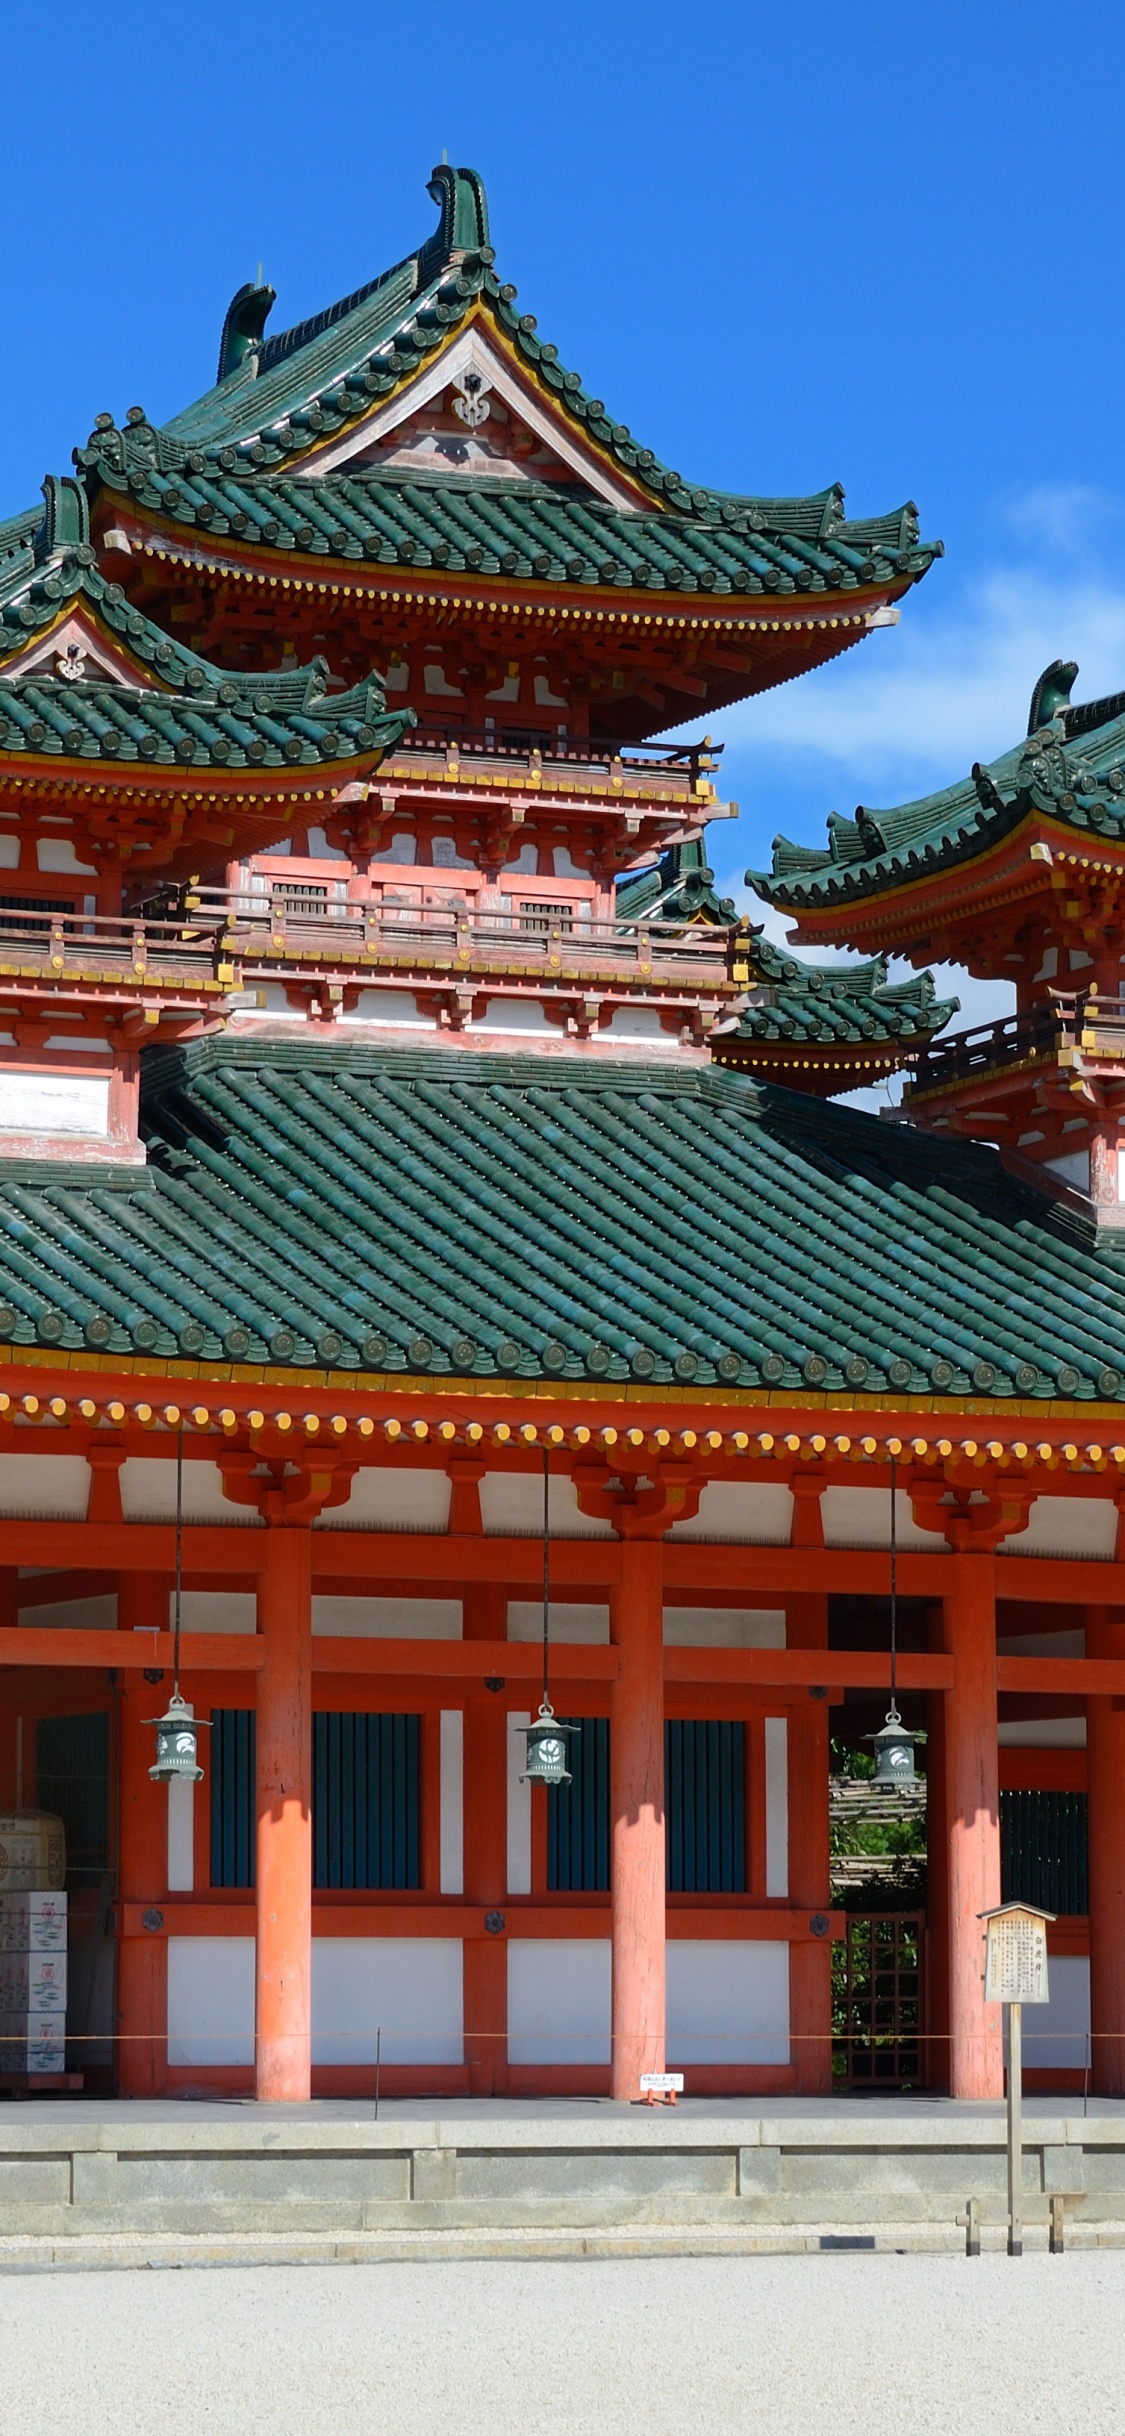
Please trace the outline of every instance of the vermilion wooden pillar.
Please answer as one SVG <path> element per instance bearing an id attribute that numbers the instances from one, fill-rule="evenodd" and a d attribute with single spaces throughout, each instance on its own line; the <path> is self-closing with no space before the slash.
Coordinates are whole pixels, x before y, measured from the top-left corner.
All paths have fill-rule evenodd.
<path id="1" fill-rule="evenodd" d="M 949 1846 L 945 1746 L 946 1700 L 940 1691 L 927 1694 L 927 1738 L 925 1757 L 927 1788 L 927 1901 L 925 1977 L 925 2023 L 927 2039 L 927 2084 L 943 2090 L 949 2083 L 950 1976 L 949 1971 L 949 1901 L 948 1886 Z M 939 1651 L 944 1645 L 943 1613 L 940 1604 L 934 1604 L 927 1614 L 927 1647 Z"/>
<path id="2" fill-rule="evenodd" d="M 489 1693 L 480 1682 L 464 1705 L 463 1843 L 465 1901 L 479 1910 L 479 1932 L 466 1937 L 464 1948 L 465 2053 L 471 2092 L 482 2095 L 499 2095 L 507 2088 L 507 1938 L 484 1929 L 485 1917 L 504 1913 L 507 1894 L 507 1829 L 508 1705 L 504 1690 Z M 507 1601 L 504 1586 L 481 1584 L 465 1587 L 463 1608 L 465 1639 L 505 1640 L 507 1632 Z"/>
<path id="3" fill-rule="evenodd" d="M 950 2095 L 967 2099 L 992 2099 L 1004 2094 L 1000 2007 L 984 2002 L 984 1932 L 980 1913 L 1000 1902 L 999 1796 L 998 1792 L 995 1567 L 991 1553 L 959 1553 L 950 1558 L 951 1587 L 943 1602 L 944 1643 L 954 1662 L 954 1686 L 945 1698 L 945 1752 L 948 1862 Z"/>
<path id="4" fill-rule="evenodd" d="M 311 2035 L 311 1889 L 312 1867 L 311 1747 L 311 1536 L 308 1527 L 268 1523 L 264 1565 L 258 1581 L 258 1626 L 264 1642 L 264 1663 L 257 1677 L 256 1760 L 257 1840 L 256 1903 L 256 2094 L 261 2101 L 301 2101 L 310 2095 Z"/>
<path id="5" fill-rule="evenodd" d="M 620 1652 L 620 1672 L 612 1690 L 610 1747 L 612 1856 L 612 2096 L 625 2101 L 638 2098 L 641 2072 L 665 2069 L 665 1870 L 663 1630 L 663 1560 L 660 1542 L 626 1538 L 622 1543 L 620 1580 L 611 1601 L 611 1631 Z"/>
<path id="6" fill-rule="evenodd" d="M 1094 2090 L 1117 2097 L 1125 2095 L 1125 1708 L 1108 1697 L 1089 1697 L 1087 1701 L 1087 1765 L 1088 1769 L 1091 2076 Z M 1125 1621 L 1119 1611 L 1093 1608 L 1086 1610 L 1086 1654 L 1089 1659 L 1125 1657 Z"/>
<path id="7" fill-rule="evenodd" d="M 118 1922 L 128 1906 L 160 1911 L 167 1892 L 167 1789 L 150 1781 L 148 1771 L 156 1756 L 155 1731 L 150 1721 L 164 1708 L 170 1684 L 145 1683 L 133 1631 L 168 1628 L 168 1581 L 164 1575 L 126 1572 L 118 1576 L 118 1627 L 129 1637 L 130 1665 L 121 1667 L 118 1709 Z M 162 2093 L 166 2084 L 167 1938 L 152 1931 L 129 1936 L 118 1930 L 116 2000 L 116 2084 L 119 2095 L 139 2097 Z"/>
<path id="8" fill-rule="evenodd" d="M 791 1902 L 813 1915 L 827 1913 L 831 1902 L 830 1869 L 829 1772 L 830 1711 L 827 1700 L 804 1695 L 789 1713 L 789 1893 Z M 791 2030 L 798 2091 L 809 2095 L 832 2089 L 831 2011 L 831 1942 L 827 1935 L 816 1941 L 793 1942 L 790 1949 Z M 786 1638 L 789 1647 L 828 1649 L 828 1602 L 825 1596 L 809 1594 L 786 1601 Z"/>

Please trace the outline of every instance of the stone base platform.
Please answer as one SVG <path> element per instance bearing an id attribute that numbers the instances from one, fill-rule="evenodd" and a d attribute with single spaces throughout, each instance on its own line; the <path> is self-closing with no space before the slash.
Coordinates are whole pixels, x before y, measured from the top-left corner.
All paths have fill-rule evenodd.
<path id="1" fill-rule="evenodd" d="M 964 2248 L 958 2221 L 970 2196 L 981 2201 L 985 2247 L 1003 2247 L 1006 2170 L 1004 2109 L 916 2097 L 771 2101 L 768 2111 L 748 2112 L 744 2101 L 685 2101 L 673 2112 L 594 2101 L 444 2101 L 428 2112 L 416 2101 L 350 2102 L 264 2108 L 248 2102 L 45 2100 L 0 2104 L 0 2269 L 433 2258 L 718 2255 L 784 2250 Z M 1038 2101 L 1025 2123 L 1026 2246 L 1046 2246 L 1052 2197 L 1064 2195 L 1067 2247 L 1125 2246 L 1125 2102 L 1093 2101 L 1084 2116 L 1066 2099 Z"/>

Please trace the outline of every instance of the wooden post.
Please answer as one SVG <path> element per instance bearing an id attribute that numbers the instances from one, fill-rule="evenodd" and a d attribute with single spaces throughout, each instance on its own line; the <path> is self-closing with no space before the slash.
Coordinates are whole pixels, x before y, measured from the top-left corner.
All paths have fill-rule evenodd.
<path id="1" fill-rule="evenodd" d="M 1015 2001 L 1008 2005 L 1007 2125 L 1008 2222 L 1008 2256 L 1022 2256 L 1022 2002 Z"/>
<path id="2" fill-rule="evenodd" d="M 1125 2095 L 1125 1708 L 1106 1696 L 1087 1699 L 1091 2052 L 1091 2083 L 1096 2092 L 1117 2097 Z M 1125 1657 L 1125 1623 L 1117 1612 L 1092 1607 L 1086 1611 L 1086 1656 L 1092 1659 Z"/>
<path id="3" fill-rule="evenodd" d="M 121 1667 L 118 1712 L 118 1888 L 120 1916 L 126 1905 L 161 1910 L 167 1893 L 167 1791 L 148 1777 L 156 1750 L 152 1719 L 165 1707 L 168 1684 L 149 1684 L 144 1681 L 145 1630 L 168 1628 L 168 1581 L 165 1575 L 122 1572 L 118 1577 L 118 1625 L 130 1663 Z M 163 1935 L 147 1931 L 140 1936 L 118 1937 L 116 1993 L 116 2088 L 118 2096 L 145 2097 L 163 2093 L 166 2085 L 166 2001 L 167 1941 Z"/>
<path id="4" fill-rule="evenodd" d="M 956 1553 L 950 1560 L 952 1586 L 943 1603 L 944 1645 L 955 1661 L 954 1687 L 945 1700 L 949 1950 L 950 2095 L 961 2099 L 998 2099 L 1004 2094 L 1000 2008 L 984 2001 L 984 1935 L 980 1914 L 1000 1903 L 1000 1873 L 994 1558 L 986 1553 Z"/>
<path id="5" fill-rule="evenodd" d="M 611 1602 L 611 1631 L 620 1652 L 620 1672 L 612 1690 L 610 1742 L 612 1856 L 612 2097 L 627 2101 L 639 2099 L 641 2073 L 665 2070 L 665 1869 L 663 1638 L 663 1556 L 658 1542 L 630 1538 L 622 1541 L 620 1580 Z"/>
<path id="6" fill-rule="evenodd" d="M 501 2095 L 507 2086 L 507 1936 L 485 1931 L 484 1918 L 505 1913 L 507 1894 L 507 1835 L 508 1699 L 503 1689 L 490 1694 L 481 1683 L 464 1702 L 463 1850 L 465 1902 L 479 1908 L 479 1930 L 464 1941 L 465 2056 L 471 2093 L 484 2096 Z M 507 1636 L 506 1593 L 502 1585 L 467 1585 L 464 1594 L 464 1634 L 466 1639 L 503 1640 Z"/>
<path id="7" fill-rule="evenodd" d="M 808 1692 L 791 1709 L 789 1719 L 789 1893 L 791 1902 L 811 1914 L 829 1911 L 831 1903 L 829 1793 L 830 1710 L 827 1699 L 814 1699 Z M 832 2090 L 831 1941 L 827 1938 L 793 1943 L 790 1949 L 791 2024 L 797 2091 L 802 2094 L 820 2094 Z M 786 1601 L 788 1647 L 828 1649 L 828 1597 L 809 1593 Z"/>
<path id="8" fill-rule="evenodd" d="M 945 1735 L 946 1703 L 944 1694 L 930 1691 L 926 1699 L 927 1735 L 925 1758 L 927 1790 L 927 1901 L 925 1975 L 926 2085 L 941 2090 L 948 2089 L 950 2064 L 949 2037 L 950 1961 L 948 1868 L 949 1864 Z M 927 1648 L 941 1651 L 944 1644 L 943 1610 L 939 1602 L 930 1606 L 927 1615 Z"/>
<path id="9" fill-rule="evenodd" d="M 309 2098 L 311 2053 L 311 1547 L 308 1527 L 267 1524 L 264 1562 L 258 1583 L 258 1626 L 264 1642 L 264 1663 L 257 1677 L 256 1790 L 257 1817 L 256 2094 L 261 2101 L 301 2101 Z"/>

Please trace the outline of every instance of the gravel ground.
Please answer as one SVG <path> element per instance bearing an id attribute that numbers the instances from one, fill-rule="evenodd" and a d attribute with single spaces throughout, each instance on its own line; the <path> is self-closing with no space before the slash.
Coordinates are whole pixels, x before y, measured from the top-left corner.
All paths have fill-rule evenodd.
<path id="1" fill-rule="evenodd" d="M 402 2265 L 47 2274 L 5 2277 L 0 2288 L 0 2428 L 5 2436 L 137 2436 L 216 2430 L 224 2436 L 476 2436 L 519 2436 L 548 2427 L 562 2436 L 770 2436 L 937 2435 L 964 2429 L 1010 2436 L 1120 2436 L 1125 2423 L 1125 2253 L 1052 2257 L 785 2257 L 777 2259 Z"/>

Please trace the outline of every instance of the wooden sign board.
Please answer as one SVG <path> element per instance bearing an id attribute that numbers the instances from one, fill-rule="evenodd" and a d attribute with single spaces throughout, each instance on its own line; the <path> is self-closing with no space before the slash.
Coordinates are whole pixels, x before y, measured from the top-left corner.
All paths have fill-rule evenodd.
<path id="1" fill-rule="evenodd" d="M 987 1919 L 985 2001 L 1013 2004 L 1048 2002 L 1048 1970 L 1046 1918 L 1030 1910 L 1015 1907 L 997 1912 Z"/>

